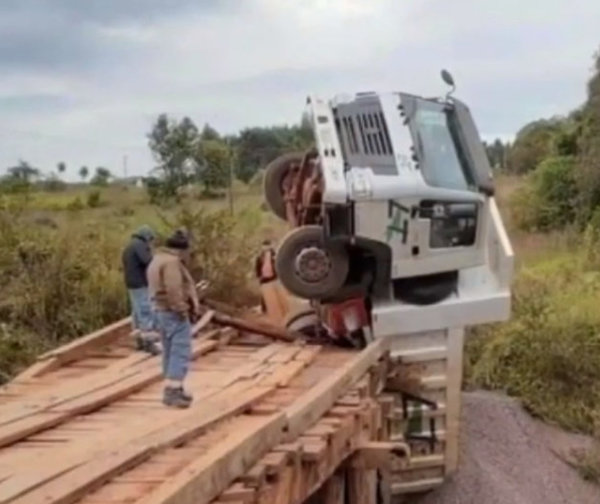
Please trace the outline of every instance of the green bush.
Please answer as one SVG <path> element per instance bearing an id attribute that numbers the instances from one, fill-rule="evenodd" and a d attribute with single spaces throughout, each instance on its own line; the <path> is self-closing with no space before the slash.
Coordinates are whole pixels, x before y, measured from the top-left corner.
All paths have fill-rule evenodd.
<path id="1" fill-rule="evenodd" d="M 84 209 L 84 205 L 80 197 L 78 196 L 77 196 L 66 205 L 65 208 L 66 210 L 74 212 L 78 212 Z"/>
<path id="2" fill-rule="evenodd" d="M 101 206 L 102 205 L 101 194 L 99 190 L 93 190 L 88 194 L 87 199 L 87 206 L 90 208 L 97 208 Z"/>
<path id="3" fill-rule="evenodd" d="M 248 284 L 253 277 L 253 261 L 261 241 L 255 237 L 256 231 L 260 224 L 260 213 L 247 210 L 233 216 L 226 210 L 212 211 L 184 204 L 173 218 L 163 218 L 169 229 L 182 228 L 188 231 L 192 238 L 191 273 L 197 279 L 207 279 L 211 284 L 210 297 L 240 306 L 259 301 L 256 294 Z"/>
<path id="4" fill-rule="evenodd" d="M 593 433 L 595 418 L 600 412 L 600 313 L 597 308 L 600 301 L 600 274 L 588 268 L 584 256 L 568 255 L 543 262 L 520 273 L 514 285 L 512 319 L 507 323 L 480 328 L 469 339 L 467 346 L 467 378 L 472 385 L 501 390 L 522 399 L 524 405 L 535 415 L 569 429 L 589 433 Z"/>
<path id="5" fill-rule="evenodd" d="M 577 212 L 578 193 L 575 178 L 575 158 L 567 155 L 562 157 L 552 157 L 544 160 L 528 178 L 526 184 L 514 193 L 511 201 L 515 222 L 522 229 L 528 230 L 545 231 L 563 228 L 576 220 Z"/>

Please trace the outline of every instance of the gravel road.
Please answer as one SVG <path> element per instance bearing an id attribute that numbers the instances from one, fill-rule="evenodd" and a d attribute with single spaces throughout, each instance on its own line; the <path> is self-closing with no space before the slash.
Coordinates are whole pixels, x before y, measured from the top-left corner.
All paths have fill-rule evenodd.
<path id="1" fill-rule="evenodd" d="M 531 418 L 514 400 L 501 395 L 484 392 L 470 392 L 463 395 L 460 466 L 455 476 L 439 489 L 423 496 L 411 499 L 410 504 L 600 504 L 600 488 L 583 481 L 575 470 L 562 461 L 556 453 L 568 453 L 569 449 L 589 445 L 589 439 L 583 436 L 568 434 Z"/>

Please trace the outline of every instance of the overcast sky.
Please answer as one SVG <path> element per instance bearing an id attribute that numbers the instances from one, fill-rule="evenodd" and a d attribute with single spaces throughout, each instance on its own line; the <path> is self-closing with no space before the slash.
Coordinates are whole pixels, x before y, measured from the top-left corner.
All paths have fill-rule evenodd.
<path id="1" fill-rule="evenodd" d="M 315 92 L 323 95 L 364 90 L 403 90 L 433 96 L 445 90 L 438 73 L 443 66 L 451 70 L 458 84 L 457 95 L 469 103 L 485 137 L 511 137 L 526 121 L 567 111 L 583 102 L 594 53 L 600 46 L 600 0 L 540 0 L 537 6 L 530 0 L 63 0 L 0 0 L 0 171 L 22 158 L 48 172 L 63 160 L 74 175 L 81 165 L 103 165 L 122 175 L 122 158 L 127 154 L 129 174 L 144 174 L 154 165 L 144 138 L 157 114 L 189 115 L 199 126 L 206 122 L 227 133 L 248 126 L 298 122 L 307 94 Z"/>

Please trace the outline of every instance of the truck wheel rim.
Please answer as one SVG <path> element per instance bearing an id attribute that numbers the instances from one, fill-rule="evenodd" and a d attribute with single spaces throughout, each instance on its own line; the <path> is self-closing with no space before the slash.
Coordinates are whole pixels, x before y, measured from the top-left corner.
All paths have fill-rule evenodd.
<path id="1" fill-rule="evenodd" d="M 295 262 L 295 269 L 298 276 L 304 281 L 308 283 L 317 283 L 322 281 L 327 277 L 331 270 L 331 261 L 328 254 L 322 249 L 315 247 L 309 247 L 302 250 L 297 256 Z"/>

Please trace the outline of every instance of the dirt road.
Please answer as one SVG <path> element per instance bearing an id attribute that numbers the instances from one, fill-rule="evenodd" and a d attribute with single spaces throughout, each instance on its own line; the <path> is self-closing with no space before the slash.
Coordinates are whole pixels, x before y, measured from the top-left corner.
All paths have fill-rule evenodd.
<path id="1" fill-rule="evenodd" d="M 568 434 L 533 419 L 513 400 L 500 395 L 484 392 L 464 393 L 460 468 L 456 475 L 441 488 L 427 495 L 411 500 L 412 504 L 598 504 L 600 500 L 600 488 L 582 480 L 577 472 L 560 459 L 555 452 L 564 453 L 573 448 L 589 445 L 589 440 L 582 436 Z"/>

